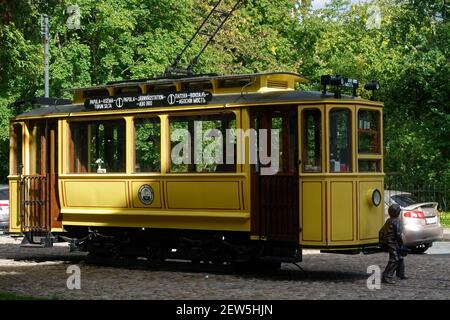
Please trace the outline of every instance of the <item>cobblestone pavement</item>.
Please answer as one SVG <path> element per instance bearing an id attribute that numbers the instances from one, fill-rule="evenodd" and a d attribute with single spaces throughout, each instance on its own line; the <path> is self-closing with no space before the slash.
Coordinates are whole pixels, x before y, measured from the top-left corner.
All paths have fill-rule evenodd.
<path id="1" fill-rule="evenodd" d="M 387 254 L 353 255 L 322 254 L 317 251 L 309 250 L 305 252 L 301 266 L 305 272 L 290 264 L 285 264 L 280 272 L 268 274 L 222 274 L 218 273 L 144 270 L 93 266 L 84 263 L 85 253 L 69 253 L 67 245 L 58 245 L 50 249 L 31 249 L 19 248 L 20 241 L 0 236 L 0 292 L 14 293 L 19 295 L 63 299 L 205 299 L 211 300 L 230 299 L 246 299 L 250 300 L 265 299 L 423 299 L 450 299 L 450 254 L 407 255 L 406 260 L 406 268 L 409 279 L 400 281 L 395 285 L 382 285 L 380 290 L 371 290 L 367 289 L 368 265 L 378 265 L 382 271 L 387 261 Z M 67 290 L 66 282 L 69 275 L 66 273 L 67 267 L 76 263 L 81 268 L 81 290 Z"/>

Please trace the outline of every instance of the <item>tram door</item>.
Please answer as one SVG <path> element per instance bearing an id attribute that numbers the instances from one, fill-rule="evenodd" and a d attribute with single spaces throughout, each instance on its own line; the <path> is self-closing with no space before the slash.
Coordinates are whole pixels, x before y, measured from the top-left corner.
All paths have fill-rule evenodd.
<path id="1" fill-rule="evenodd" d="M 45 121 L 35 121 L 28 123 L 28 149 L 29 157 L 24 169 L 24 173 L 21 178 L 20 188 L 22 232 L 26 234 L 29 242 L 33 243 L 33 236 L 44 236 L 48 234 L 52 228 L 60 228 L 62 224 L 60 216 L 60 208 L 57 193 L 57 175 L 58 133 L 56 121 L 47 120 Z"/>
<path id="2" fill-rule="evenodd" d="M 251 126 L 257 131 L 256 164 L 252 165 L 252 213 L 251 234 L 265 240 L 282 241 L 293 241 L 298 242 L 299 238 L 299 185 L 298 162 L 298 121 L 296 108 L 285 107 L 280 109 L 268 108 L 254 111 L 251 116 Z"/>

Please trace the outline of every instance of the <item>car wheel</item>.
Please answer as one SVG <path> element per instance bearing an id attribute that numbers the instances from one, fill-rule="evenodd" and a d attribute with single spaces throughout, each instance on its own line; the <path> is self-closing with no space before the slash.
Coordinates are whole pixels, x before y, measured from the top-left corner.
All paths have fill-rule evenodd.
<path id="1" fill-rule="evenodd" d="M 426 252 L 431 246 L 430 244 L 423 244 L 410 248 L 412 254 L 422 254 Z"/>

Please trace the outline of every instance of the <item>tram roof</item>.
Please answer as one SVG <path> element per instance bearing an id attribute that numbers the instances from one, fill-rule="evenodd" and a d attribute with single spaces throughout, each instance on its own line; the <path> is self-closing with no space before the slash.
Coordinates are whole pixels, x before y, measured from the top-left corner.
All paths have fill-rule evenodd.
<path id="1" fill-rule="evenodd" d="M 169 84 L 177 82 L 183 83 L 222 80 L 234 80 L 248 78 L 252 78 L 276 76 L 286 76 L 293 79 L 297 82 L 305 83 L 308 81 L 302 75 L 291 72 L 270 72 L 266 73 L 238 74 L 231 75 L 209 74 L 194 76 L 188 76 L 158 77 L 146 79 L 116 81 L 113 81 L 103 85 L 75 88 L 67 90 L 73 92 L 81 90 L 88 90 L 105 89 L 113 87 L 118 87 L 116 88 L 143 85 L 154 85 Z"/>
<path id="2" fill-rule="evenodd" d="M 314 103 L 322 101 L 325 103 L 338 103 L 341 101 L 355 101 L 355 103 L 363 103 L 380 104 L 380 103 L 348 95 L 342 95 L 340 99 L 336 99 L 333 93 L 324 94 L 320 91 L 303 91 L 297 90 L 295 91 L 277 91 L 262 93 L 256 93 L 226 94 L 214 95 L 207 105 L 223 105 L 227 104 L 231 106 L 236 105 L 255 105 L 275 103 L 285 104 L 310 101 Z M 63 105 L 43 107 L 33 109 L 25 113 L 19 115 L 18 117 L 31 117 L 61 114 L 68 115 L 75 113 L 92 112 L 93 110 L 87 108 L 82 104 L 71 104 L 69 105 Z M 136 112 L 149 111 L 152 107 L 142 108 L 134 109 Z M 115 110 L 112 112 L 120 114 L 121 110 Z M 201 106 L 196 106 L 196 108 L 201 109 Z M 101 111 L 95 111 L 100 113 Z"/>

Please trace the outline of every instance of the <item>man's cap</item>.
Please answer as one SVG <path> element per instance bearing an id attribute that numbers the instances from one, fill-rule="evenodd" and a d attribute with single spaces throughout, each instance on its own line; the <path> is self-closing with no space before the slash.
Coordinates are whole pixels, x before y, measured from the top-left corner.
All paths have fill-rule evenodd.
<path id="1" fill-rule="evenodd" d="M 397 204 L 393 204 L 389 207 L 388 212 L 390 217 L 398 217 L 401 211 L 401 207 Z"/>

